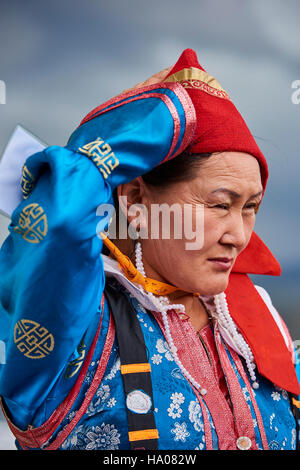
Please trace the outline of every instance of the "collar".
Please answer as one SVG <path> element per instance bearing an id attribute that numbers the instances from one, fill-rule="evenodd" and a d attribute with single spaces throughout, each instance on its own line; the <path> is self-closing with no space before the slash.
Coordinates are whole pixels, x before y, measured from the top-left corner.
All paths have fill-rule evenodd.
<path id="1" fill-rule="evenodd" d="M 128 279 L 142 287 L 147 291 L 157 295 L 163 296 L 173 292 L 179 290 L 178 288 L 169 284 L 153 279 L 143 276 L 137 269 L 128 256 L 124 255 L 114 243 L 102 232 L 100 232 L 102 237 L 103 242 L 114 256 L 123 272 Z"/>
<path id="2" fill-rule="evenodd" d="M 125 276 L 120 267 L 118 262 L 106 255 L 102 254 L 103 263 L 104 267 L 104 271 L 107 277 L 113 277 L 117 279 L 120 283 L 122 285 L 138 300 L 143 307 L 149 310 L 158 311 L 155 306 L 144 291 Z"/>
<path id="3" fill-rule="evenodd" d="M 125 287 L 138 301 L 144 308 L 153 311 L 158 312 L 156 307 L 151 300 L 147 295 L 145 291 L 139 287 L 127 278 L 122 271 L 118 262 L 106 255 L 102 254 L 102 256 L 104 267 L 104 271 L 107 277 L 113 277 L 117 279 L 119 283 Z M 235 343 L 227 331 L 223 326 L 219 324 L 220 333 L 224 341 L 233 349 L 240 355 L 243 356 L 243 353 Z M 214 305 L 214 296 L 199 296 L 204 303 L 206 307 L 209 311 L 213 318 L 217 319 L 216 311 Z"/>

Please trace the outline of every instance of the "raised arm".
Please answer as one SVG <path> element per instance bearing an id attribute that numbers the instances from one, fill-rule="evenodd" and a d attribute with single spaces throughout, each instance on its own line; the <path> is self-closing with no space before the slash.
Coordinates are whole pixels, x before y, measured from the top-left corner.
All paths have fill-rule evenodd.
<path id="1" fill-rule="evenodd" d="M 0 393 L 16 425 L 23 428 L 31 423 L 36 411 L 46 399 L 51 389 L 60 377 L 96 314 L 100 304 L 105 282 L 101 253 L 103 243 L 95 231 L 107 227 L 106 216 L 100 217 L 96 214 L 98 206 L 112 201 L 112 191 L 118 185 L 129 181 L 179 153 L 189 144 L 195 125 L 193 107 L 185 90 L 179 85 L 159 85 L 155 85 L 126 93 L 91 112 L 72 135 L 66 147 L 51 147 L 28 158 L 24 166 L 22 184 L 25 200 L 14 210 L 9 228 L 10 233 L 0 249 L 0 339 L 6 344 L 6 363 L 0 366 Z"/>

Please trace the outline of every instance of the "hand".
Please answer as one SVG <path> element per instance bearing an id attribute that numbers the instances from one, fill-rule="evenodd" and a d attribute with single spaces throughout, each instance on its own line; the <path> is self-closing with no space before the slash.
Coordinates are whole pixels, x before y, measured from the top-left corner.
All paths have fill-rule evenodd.
<path id="1" fill-rule="evenodd" d="M 133 90 L 147 86 L 154 84 L 163 82 L 166 77 L 172 68 L 174 66 L 170 66 L 153 75 L 146 80 L 137 84 L 133 87 L 129 89 L 124 90 L 122 93 L 126 93 Z"/>

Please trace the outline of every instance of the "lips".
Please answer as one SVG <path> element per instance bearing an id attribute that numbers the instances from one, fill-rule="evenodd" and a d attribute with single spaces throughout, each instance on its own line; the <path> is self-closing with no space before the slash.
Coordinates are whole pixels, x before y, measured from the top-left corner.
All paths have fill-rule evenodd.
<path id="1" fill-rule="evenodd" d="M 233 261 L 233 258 L 229 258 L 222 257 L 218 258 L 210 258 L 209 261 L 218 261 L 228 263 Z"/>
<path id="2" fill-rule="evenodd" d="M 221 258 L 212 258 L 207 260 L 212 263 L 217 270 L 225 271 L 229 271 L 231 269 L 233 261 L 233 258 L 219 257 Z"/>

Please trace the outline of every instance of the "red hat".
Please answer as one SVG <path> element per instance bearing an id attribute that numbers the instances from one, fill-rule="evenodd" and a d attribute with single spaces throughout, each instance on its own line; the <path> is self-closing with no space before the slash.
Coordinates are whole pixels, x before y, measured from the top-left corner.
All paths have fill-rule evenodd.
<path id="1" fill-rule="evenodd" d="M 192 141 L 187 149 L 194 154 L 228 151 L 236 151 L 248 153 L 254 156 L 260 163 L 262 183 L 265 191 L 268 175 L 268 168 L 266 160 L 256 143 L 244 120 L 226 92 L 215 78 L 208 74 L 199 63 L 195 52 L 191 49 L 186 49 L 164 79 L 163 82 L 178 82 L 185 88 L 192 100 L 196 114 L 196 129 Z M 238 273 L 277 275 L 281 275 L 281 269 L 278 262 L 267 247 L 254 231 L 250 241 L 244 251 L 238 256 L 232 271 Z"/>
<path id="2" fill-rule="evenodd" d="M 177 62 L 164 80 L 164 82 L 180 82 L 182 86 L 186 89 L 191 98 L 196 111 L 197 121 L 196 129 L 193 141 L 188 150 L 192 153 L 207 153 L 227 151 L 236 151 L 248 153 L 256 157 L 259 162 L 261 169 L 261 175 L 263 187 L 265 189 L 268 176 L 268 167 L 265 158 L 256 143 L 244 120 L 239 112 L 234 105 L 229 96 L 216 79 L 207 73 L 199 63 L 195 52 L 191 49 L 186 49 L 181 55 Z"/>
<path id="3" fill-rule="evenodd" d="M 229 282 L 226 293 L 231 315 L 251 348 L 254 355 L 256 364 L 260 373 L 277 385 L 291 392 L 299 394 L 300 390 L 290 352 L 287 347 L 276 323 L 270 314 L 268 308 L 255 288 L 247 274 L 281 275 L 281 268 L 278 262 L 271 252 L 254 231 L 247 246 L 238 256 L 229 278 Z M 178 82 L 185 88 L 192 100 L 196 113 L 197 124 L 194 136 L 187 150 L 194 154 L 233 151 L 245 152 L 254 156 L 260 164 L 262 185 L 265 192 L 268 175 L 268 167 L 264 156 L 257 145 L 243 118 L 232 102 L 229 96 L 216 79 L 207 73 L 199 63 L 195 52 L 191 49 L 186 49 L 164 80 L 164 82 Z"/>

